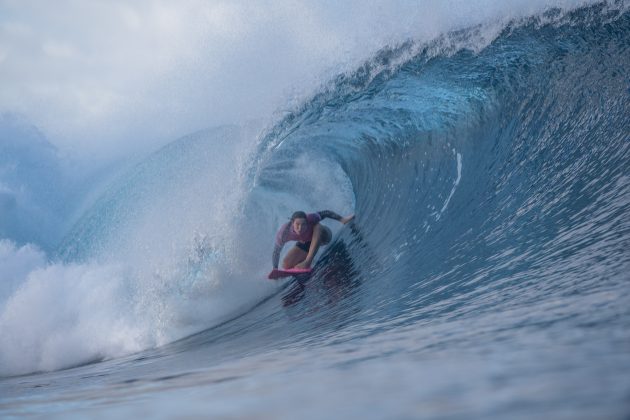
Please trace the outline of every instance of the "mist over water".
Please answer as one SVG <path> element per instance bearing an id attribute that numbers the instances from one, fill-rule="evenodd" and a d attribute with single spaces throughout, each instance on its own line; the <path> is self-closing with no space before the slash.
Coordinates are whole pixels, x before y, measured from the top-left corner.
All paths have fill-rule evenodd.
<path id="1" fill-rule="evenodd" d="M 235 1 L 188 1 L 175 4 L 166 1 L 142 0 L 135 2 L 118 1 L 80 5 L 67 1 L 57 2 L 54 8 L 44 8 L 36 2 L 3 2 L 0 6 L 0 112 L 20 113 L 40 130 L 53 145 L 65 151 L 93 160 L 146 152 L 195 131 L 224 124 L 242 124 L 251 120 L 271 121 L 273 114 L 288 112 L 336 74 L 353 70 L 379 50 L 412 39 L 420 42 L 429 41 L 450 31 L 485 24 L 483 40 L 488 43 L 507 22 L 541 12 L 551 7 L 570 8 L 588 3 L 583 1 L 513 1 L 509 3 L 485 1 L 457 2 L 430 1 L 417 3 L 402 1 L 345 2 L 341 5 L 326 1 L 301 4 L 289 2 L 256 3 Z"/>
<path id="2" fill-rule="evenodd" d="M 149 1 L 80 7 L 68 2 L 48 14 L 31 3 L 0 3 L 0 395 L 0 412 L 72 414 L 74 409 L 56 401 L 57 394 L 87 410 L 106 415 L 139 407 L 119 392 L 141 395 L 166 416 L 238 413 L 288 417 L 299 411 L 318 418 L 339 410 L 350 415 L 378 417 L 439 416 L 507 417 L 534 413 L 554 417 L 616 417 L 627 409 L 627 349 L 630 202 L 628 118 L 630 103 L 627 76 L 629 18 L 625 2 L 403 2 L 272 4 Z M 336 238 L 320 255 L 310 281 L 267 282 L 274 232 L 295 209 L 358 214 L 353 227 L 326 221 Z M 384 403 L 373 413 L 361 408 L 378 397 Z M 298 402 L 310 395 L 314 402 L 279 404 L 288 396 Z M 98 409 L 99 394 L 111 399 Z M 95 392 L 78 390 L 88 382 Z"/>

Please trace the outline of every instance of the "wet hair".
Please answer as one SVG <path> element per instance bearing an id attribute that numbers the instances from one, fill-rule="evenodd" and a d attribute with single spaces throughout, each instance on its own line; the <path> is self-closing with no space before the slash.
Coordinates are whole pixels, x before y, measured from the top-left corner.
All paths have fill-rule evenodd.
<path id="1" fill-rule="evenodd" d="M 292 223 L 295 219 L 302 218 L 306 219 L 307 217 L 306 213 L 303 211 L 297 211 L 293 213 L 291 217 L 291 221 Z"/>

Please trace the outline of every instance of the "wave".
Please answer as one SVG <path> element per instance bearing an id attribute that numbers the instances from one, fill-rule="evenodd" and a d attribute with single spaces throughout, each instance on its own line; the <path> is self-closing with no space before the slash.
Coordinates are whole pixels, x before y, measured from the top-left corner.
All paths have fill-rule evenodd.
<path id="1" fill-rule="evenodd" d="M 81 219 L 61 244 L 52 262 L 42 267 L 41 258 L 34 257 L 33 270 L 20 270 L 20 288 L 12 287 L 0 314 L 0 371 L 3 375 L 64 368 L 162 345 L 208 328 L 254 307 L 261 317 L 266 309 L 256 306 L 278 288 L 262 281 L 270 263 L 270 247 L 274 231 L 294 209 L 317 210 L 327 208 L 357 215 L 353 228 L 336 229 L 335 243 L 320 257 L 312 282 L 344 279 L 340 301 L 348 290 L 365 306 L 372 308 L 343 321 L 372 325 L 372 330 L 447 315 L 455 318 L 619 287 L 629 268 L 630 197 L 628 124 L 630 94 L 627 78 L 630 17 L 624 8 L 600 5 L 565 13 L 554 11 L 505 26 L 489 40 L 480 26 L 447 34 L 429 43 L 409 42 L 384 50 L 356 71 L 341 75 L 259 137 L 238 127 L 224 127 L 191 135 L 158 151 L 113 185 Z M 304 296 L 292 289 L 284 301 L 292 304 Z M 25 250 L 5 244 L 10 255 Z M 205 330 L 201 342 L 214 332 Z"/>
<path id="2" fill-rule="evenodd" d="M 522 25 L 506 27 L 497 39 L 478 53 L 465 48 L 453 52 L 451 38 L 473 38 L 475 31 L 453 34 L 450 39 L 419 47 L 412 45 L 382 52 L 377 59 L 353 75 L 339 79 L 335 86 L 278 125 L 263 141 L 261 147 L 272 151 L 257 175 L 257 184 L 268 189 L 282 174 L 277 162 L 291 164 L 297 154 L 320 154 L 333 156 L 350 178 L 355 196 L 358 225 L 371 226 L 362 234 L 382 256 L 382 267 L 401 267 L 404 275 L 459 266 L 472 257 L 500 255 L 528 255 L 523 266 L 545 259 L 550 245 L 577 252 L 584 239 L 566 233 L 581 231 L 590 225 L 594 205 L 607 216 L 607 228 L 588 233 L 591 244 L 607 239 L 606 231 L 626 232 L 627 224 L 621 217 L 626 209 L 627 178 L 624 172 L 628 156 L 625 114 L 628 110 L 628 86 L 622 70 L 626 64 L 628 15 L 607 14 L 599 8 L 590 8 L 569 14 L 550 24 L 535 18 Z M 562 232 L 567 236 L 563 243 L 553 243 Z M 397 64 L 398 57 L 412 54 L 412 58 Z M 620 257 L 623 242 L 618 242 L 616 255 Z M 602 203 L 602 192 L 606 191 L 610 200 Z M 357 255 L 359 265 L 365 261 Z"/>

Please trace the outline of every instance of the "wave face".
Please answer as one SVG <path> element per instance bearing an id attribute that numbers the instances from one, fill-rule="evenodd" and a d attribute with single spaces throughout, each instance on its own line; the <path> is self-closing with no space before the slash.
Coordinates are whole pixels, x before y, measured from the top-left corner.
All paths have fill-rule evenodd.
<path id="1" fill-rule="evenodd" d="M 282 417 L 308 413 L 313 418 L 336 412 L 374 417 L 486 417 L 525 416 L 612 418 L 627 414 L 630 301 L 630 143 L 628 117 L 630 113 L 630 14 L 597 6 L 562 15 L 553 12 L 506 27 L 492 42 L 484 41 L 482 27 L 449 34 L 428 44 L 410 43 L 382 51 L 354 73 L 340 77 L 270 129 L 255 144 L 234 127 L 192 136 L 164 148 L 108 192 L 74 229 L 59 250 L 60 262 L 36 272 L 8 302 L 0 320 L 3 330 L 18 337 L 21 315 L 31 299 L 55 307 L 38 294 L 48 273 L 63 279 L 57 286 L 70 290 L 76 274 L 86 288 L 115 278 L 114 286 L 99 292 L 106 300 L 95 313 L 96 295 L 78 309 L 58 314 L 75 343 L 92 338 L 80 351 L 33 338 L 42 349 L 15 369 L 21 347 L 3 342 L 2 368 L 7 375 L 68 367 L 92 361 L 102 362 L 68 370 L 3 380 L 0 386 L 11 399 L 45 381 L 82 407 L 113 413 L 134 405 L 123 393 L 142 393 L 157 413 L 224 414 L 238 408 L 244 416 L 263 412 Z M 311 280 L 274 286 L 261 282 L 268 267 L 274 230 L 295 209 L 356 212 L 355 226 L 337 227 L 335 241 L 321 254 Z M 53 408 L 54 392 L 44 390 L 21 402 L 5 403 L 9 413 L 32 412 L 31 401 Z M 77 391 L 78 376 L 94 385 L 94 391 Z M 117 403 L 96 407 L 104 394 Z M 92 327 L 104 329 L 92 337 Z"/>
<path id="2" fill-rule="evenodd" d="M 380 299 L 392 299 L 401 311 L 393 316 L 386 306 L 382 317 L 405 324 L 427 317 L 429 306 L 459 317 L 476 311 L 537 304 L 618 287 L 628 279 L 629 186 L 628 169 L 630 145 L 628 134 L 629 84 L 623 70 L 628 64 L 628 14 L 606 24 L 606 14 L 591 8 L 545 25 L 539 19 L 505 31 L 495 41 L 477 53 L 464 49 L 448 51 L 475 36 L 467 31 L 419 48 L 413 45 L 386 51 L 352 76 L 345 77 L 270 132 L 260 146 L 271 155 L 261 166 L 257 181 L 259 188 L 287 190 L 277 179 L 290 179 L 285 169 L 300 156 L 332 156 L 350 179 L 356 199 L 357 231 L 345 231 L 341 238 L 356 270 L 371 267 L 365 276 L 375 281 L 365 288 L 376 289 Z"/>

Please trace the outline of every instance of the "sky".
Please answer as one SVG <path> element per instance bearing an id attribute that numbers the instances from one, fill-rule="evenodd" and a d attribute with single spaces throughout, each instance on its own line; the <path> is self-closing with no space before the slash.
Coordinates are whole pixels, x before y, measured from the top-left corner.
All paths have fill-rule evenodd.
<path id="1" fill-rule="evenodd" d="M 0 0 L 0 113 L 19 116 L 37 127 L 51 143 L 64 152 L 79 156 L 119 157 L 152 149 L 189 133 L 217 125 L 255 123 L 265 125 L 306 97 L 335 74 L 351 70 L 383 47 L 410 39 L 429 40 L 446 31 L 485 22 L 504 21 L 540 11 L 550 6 L 572 7 L 586 2 L 573 0 L 453 1 L 303 1 L 212 1 L 190 0 L 175 2 L 163 0 L 105 1 L 60 0 L 53 2 L 34 0 Z"/>

